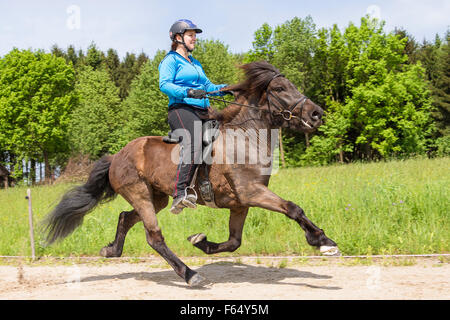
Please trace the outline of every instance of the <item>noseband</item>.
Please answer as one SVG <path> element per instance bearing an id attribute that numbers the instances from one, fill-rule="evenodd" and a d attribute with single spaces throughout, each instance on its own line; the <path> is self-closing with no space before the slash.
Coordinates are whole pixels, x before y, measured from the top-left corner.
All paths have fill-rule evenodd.
<path id="1" fill-rule="evenodd" d="M 269 88 L 270 83 L 277 77 L 284 77 L 284 74 L 275 74 L 269 82 L 266 90 L 266 94 L 268 102 L 268 106 L 269 112 L 271 116 L 277 116 L 281 115 L 285 121 L 289 121 L 294 118 L 302 120 L 301 117 L 303 110 L 304 105 L 308 98 L 304 95 L 294 103 L 291 106 L 287 106 L 285 101 L 281 99 L 270 91 Z M 293 112 L 300 103 L 300 117 L 293 115 Z M 271 95 L 283 108 L 278 107 L 271 101 Z M 278 112 L 270 110 L 272 105 Z"/>

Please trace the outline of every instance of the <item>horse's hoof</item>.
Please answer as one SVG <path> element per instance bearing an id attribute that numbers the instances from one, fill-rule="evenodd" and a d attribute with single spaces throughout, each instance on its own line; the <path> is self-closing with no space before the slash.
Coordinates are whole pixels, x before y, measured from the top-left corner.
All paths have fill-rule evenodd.
<path id="1" fill-rule="evenodd" d="M 108 246 L 101 248 L 99 255 L 100 253 L 100 256 L 108 258 L 113 257 L 120 257 L 120 255 L 117 255 L 116 251 L 115 253 L 112 247 Z"/>
<path id="2" fill-rule="evenodd" d="M 340 256 L 341 254 L 337 246 L 321 246 L 320 249 L 321 254 L 325 256 Z"/>
<path id="3" fill-rule="evenodd" d="M 202 287 L 210 283 L 207 281 L 207 279 L 197 273 L 190 278 L 188 282 L 187 282 L 190 287 Z"/>
<path id="4" fill-rule="evenodd" d="M 194 245 L 206 239 L 206 235 L 202 233 L 198 233 L 198 234 L 193 235 L 187 238 L 187 240 L 191 242 Z"/>
<path id="5" fill-rule="evenodd" d="M 110 256 L 108 250 L 109 252 L 108 248 L 109 249 L 108 247 L 103 247 L 100 251 L 100 256 L 104 257 L 108 257 Z"/>

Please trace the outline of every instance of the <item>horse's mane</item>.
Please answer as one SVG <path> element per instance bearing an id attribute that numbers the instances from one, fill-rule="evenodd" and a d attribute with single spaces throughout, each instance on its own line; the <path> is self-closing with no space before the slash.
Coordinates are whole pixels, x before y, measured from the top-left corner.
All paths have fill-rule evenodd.
<path id="1" fill-rule="evenodd" d="M 269 63 L 265 61 L 259 61 L 246 64 L 239 67 L 244 71 L 245 76 L 245 80 L 239 84 L 233 85 L 228 87 L 227 90 L 240 92 L 248 97 L 255 95 L 256 96 L 260 96 L 265 89 L 266 89 L 274 75 L 281 73 L 279 70 Z"/>
<path id="2" fill-rule="evenodd" d="M 244 72 L 245 78 L 243 81 L 237 84 L 226 87 L 224 90 L 232 91 L 235 94 L 236 102 L 247 103 L 253 98 L 258 100 L 266 89 L 273 77 L 275 75 L 280 73 L 280 71 L 272 65 L 265 61 L 258 61 L 239 66 Z M 239 113 L 242 107 L 231 103 L 228 107 L 220 111 L 215 111 L 214 118 L 224 122 L 229 122 Z"/>

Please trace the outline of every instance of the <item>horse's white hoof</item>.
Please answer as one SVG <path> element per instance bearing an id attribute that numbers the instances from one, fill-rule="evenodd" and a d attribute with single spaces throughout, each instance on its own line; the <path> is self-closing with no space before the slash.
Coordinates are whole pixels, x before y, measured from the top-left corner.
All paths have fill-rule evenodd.
<path id="1" fill-rule="evenodd" d="M 206 235 L 202 233 L 198 233 L 198 234 L 193 235 L 188 238 L 189 241 L 194 245 L 204 240 L 205 238 L 206 240 Z"/>
<path id="2" fill-rule="evenodd" d="M 321 246 L 320 249 L 321 254 L 327 256 L 340 256 L 341 254 L 337 246 Z"/>

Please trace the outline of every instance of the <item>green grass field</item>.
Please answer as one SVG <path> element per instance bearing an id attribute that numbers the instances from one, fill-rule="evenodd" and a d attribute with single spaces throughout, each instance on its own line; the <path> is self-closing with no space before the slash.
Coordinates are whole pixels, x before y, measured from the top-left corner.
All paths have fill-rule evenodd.
<path id="1" fill-rule="evenodd" d="M 420 159 L 362 164 L 339 165 L 311 168 L 284 169 L 273 175 L 269 187 L 283 198 L 297 203 L 314 223 L 324 230 L 329 237 L 336 241 L 344 255 L 450 253 L 450 204 L 449 197 L 450 175 L 450 157 L 434 159 Z M 245 225 L 242 246 L 234 253 L 224 253 L 219 255 L 263 255 L 267 254 L 284 255 L 315 255 L 320 253 L 306 243 L 303 230 L 293 221 L 280 214 L 252 207 Z M 114 239 L 118 216 L 121 211 L 131 209 L 130 205 L 119 196 L 114 201 L 101 205 L 85 217 L 83 225 L 63 241 L 46 248 L 40 246 L 42 235 L 36 232 L 36 247 L 38 256 L 97 256 L 100 249 Z M 179 215 L 173 215 L 166 208 L 157 215 L 168 246 L 179 256 L 206 256 L 201 251 L 193 247 L 186 239 L 189 235 L 200 232 L 205 233 L 210 241 L 221 242 L 228 238 L 228 210 L 213 210 L 202 206 L 195 210 L 185 210 Z M 0 255 L 30 255 L 28 220 L 28 203 L 26 199 L 26 186 L 0 190 Z M 35 227 L 72 185 L 58 184 L 51 186 L 32 187 L 32 196 Z M 142 222 L 128 232 L 123 255 L 141 257 L 156 254 L 146 242 Z"/>

